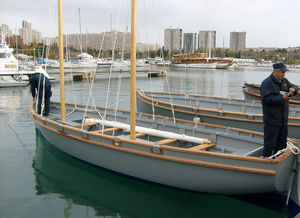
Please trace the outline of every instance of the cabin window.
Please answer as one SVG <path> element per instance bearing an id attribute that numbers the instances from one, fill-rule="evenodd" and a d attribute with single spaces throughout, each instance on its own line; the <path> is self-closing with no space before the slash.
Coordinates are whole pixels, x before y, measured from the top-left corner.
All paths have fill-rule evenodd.
<path id="1" fill-rule="evenodd" d="M 0 53 L 0 58 L 6 58 L 6 53 Z"/>

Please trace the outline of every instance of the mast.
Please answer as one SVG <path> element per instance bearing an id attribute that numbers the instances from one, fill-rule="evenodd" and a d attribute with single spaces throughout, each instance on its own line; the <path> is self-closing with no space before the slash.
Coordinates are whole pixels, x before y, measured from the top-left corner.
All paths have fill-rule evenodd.
<path id="1" fill-rule="evenodd" d="M 130 138 L 134 140 L 135 139 L 136 139 L 135 131 L 136 117 L 136 0 L 131 0 L 131 68 L 130 97 Z"/>
<path id="2" fill-rule="evenodd" d="M 63 41 L 63 34 L 62 15 L 62 0 L 58 0 L 58 26 L 59 44 L 59 62 L 60 80 L 60 93 L 61 111 L 61 120 L 64 121 L 65 121 L 65 104 L 64 85 L 64 66 Z"/>
<path id="3" fill-rule="evenodd" d="M 211 31 L 210 29 L 209 36 L 209 60 L 211 57 L 211 42 L 212 40 Z"/>
<path id="4" fill-rule="evenodd" d="M 81 21 L 80 8 L 78 8 L 79 14 L 79 29 L 80 33 L 79 38 L 80 43 L 79 41 L 81 54 L 82 55 L 83 50 L 82 46 L 83 48 L 82 44 L 82 40 L 81 27 Z"/>

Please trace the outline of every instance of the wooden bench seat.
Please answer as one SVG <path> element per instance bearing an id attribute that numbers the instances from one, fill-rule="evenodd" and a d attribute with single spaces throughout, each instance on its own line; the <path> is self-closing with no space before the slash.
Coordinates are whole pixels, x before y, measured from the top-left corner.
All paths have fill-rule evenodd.
<path id="1" fill-rule="evenodd" d="M 193 151 L 206 149 L 209 148 L 216 146 L 216 144 L 215 143 L 212 143 L 208 144 L 203 144 L 199 145 L 189 148 L 189 150 L 193 150 Z"/>
<path id="2" fill-rule="evenodd" d="M 106 133 L 108 132 L 120 130 L 120 128 L 114 127 L 110 128 L 108 128 L 101 130 L 103 129 L 96 130 L 92 132 L 101 133 L 103 133 L 101 132 Z"/>
<path id="3" fill-rule="evenodd" d="M 135 136 L 138 137 L 146 136 L 148 134 L 144 133 L 140 132 L 141 133 L 136 133 Z"/>
<path id="4" fill-rule="evenodd" d="M 79 124 L 74 127 L 79 128 L 81 128 L 81 126 L 85 127 L 92 126 L 98 124 L 96 122 L 93 122 L 89 123 Z"/>
<path id="5" fill-rule="evenodd" d="M 175 141 L 177 141 L 177 139 L 169 138 L 167 139 L 166 139 L 155 142 L 155 144 L 160 145 L 171 143 Z"/>

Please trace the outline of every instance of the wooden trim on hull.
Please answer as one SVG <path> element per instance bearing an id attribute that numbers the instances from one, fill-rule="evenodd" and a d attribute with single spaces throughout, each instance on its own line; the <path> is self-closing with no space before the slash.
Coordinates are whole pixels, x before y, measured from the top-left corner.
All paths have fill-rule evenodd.
<path id="1" fill-rule="evenodd" d="M 62 131 L 58 130 L 61 125 L 63 126 L 63 129 L 67 129 L 78 132 L 84 132 L 76 127 L 70 127 L 43 117 L 37 114 L 33 114 L 33 109 L 31 106 L 30 111 L 30 115 L 33 120 L 36 124 L 57 134 L 77 140 L 98 146 L 129 153 L 139 155 L 171 161 L 187 164 L 195 165 L 214 168 L 228 170 L 259 174 L 268 175 L 272 176 L 276 175 L 276 171 L 267 169 L 261 169 L 249 167 L 235 166 L 210 162 L 195 160 L 186 159 L 153 153 L 150 153 L 150 150 L 154 144 L 141 142 L 129 139 L 120 139 L 116 137 L 98 133 L 92 132 L 88 132 L 87 135 L 95 136 L 101 138 L 101 137 L 109 139 L 113 142 L 114 140 L 118 140 L 121 142 L 145 146 L 145 147 L 149 147 L 149 153 L 141 151 L 134 150 L 126 148 L 119 146 L 114 146 L 110 144 L 103 143 L 86 138 L 81 137 L 68 133 L 67 134 Z M 279 157 L 275 159 L 264 159 L 253 157 L 248 157 L 226 154 L 220 154 L 211 152 L 195 151 L 180 148 L 176 148 L 168 146 L 162 145 L 160 148 L 162 151 L 165 150 L 197 154 L 201 155 L 212 156 L 221 158 L 243 160 L 253 162 L 259 162 L 273 164 L 278 164 L 286 158 L 292 154 L 290 151 L 283 154 Z M 57 129 L 51 127 L 47 125 L 47 123 L 56 125 Z"/>

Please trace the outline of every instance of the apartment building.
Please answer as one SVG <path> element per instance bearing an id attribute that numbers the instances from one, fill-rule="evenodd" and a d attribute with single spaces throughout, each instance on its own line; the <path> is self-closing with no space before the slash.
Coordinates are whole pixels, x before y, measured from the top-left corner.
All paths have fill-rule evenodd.
<path id="1" fill-rule="evenodd" d="M 181 50 L 182 48 L 182 29 L 165 29 L 164 32 L 164 49 L 170 51 L 170 52 L 175 51 Z"/>
<path id="2" fill-rule="evenodd" d="M 198 47 L 197 33 L 184 33 L 183 36 L 183 49 L 185 53 L 188 52 L 194 52 Z"/>
<path id="3" fill-rule="evenodd" d="M 210 30 L 208 31 L 199 31 L 198 40 L 198 48 L 205 52 L 209 52 L 209 50 L 215 50 L 216 48 L 216 31 Z"/>
<path id="4" fill-rule="evenodd" d="M 230 51 L 238 52 L 241 51 L 245 51 L 246 47 L 246 32 L 231 32 L 230 35 Z"/>

